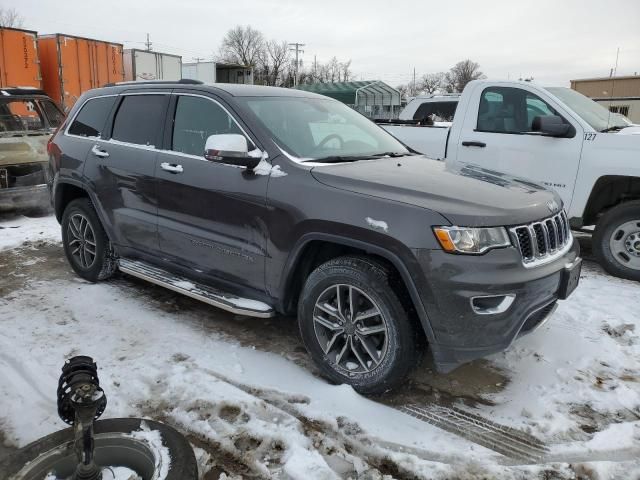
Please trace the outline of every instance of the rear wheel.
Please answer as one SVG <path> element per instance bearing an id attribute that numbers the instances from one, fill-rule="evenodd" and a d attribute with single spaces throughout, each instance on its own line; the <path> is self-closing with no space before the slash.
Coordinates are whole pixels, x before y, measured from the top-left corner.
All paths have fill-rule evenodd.
<path id="1" fill-rule="evenodd" d="M 593 236 L 594 253 L 603 267 L 612 275 L 633 280 L 640 280 L 640 201 L 634 201 L 621 204 L 608 211 L 599 221 Z"/>
<path id="2" fill-rule="evenodd" d="M 84 279 L 94 282 L 108 278 L 116 271 L 116 263 L 112 253 L 111 244 L 89 199 L 84 197 L 71 201 L 64 211 L 62 219 L 62 238 L 64 250 L 67 258 L 74 271 Z"/>
<path id="3" fill-rule="evenodd" d="M 301 335 L 307 349 L 324 376 L 337 383 L 347 383 L 361 393 L 381 393 L 398 385 L 413 366 L 417 358 L 417 343 L 414 327 L 399 296 L 394 290 L 391 272 L 378 262 L 363 257 L 347 256 L 332 260 L 320 266 L 308 277 L 300 297 L 298 319 Z"/>

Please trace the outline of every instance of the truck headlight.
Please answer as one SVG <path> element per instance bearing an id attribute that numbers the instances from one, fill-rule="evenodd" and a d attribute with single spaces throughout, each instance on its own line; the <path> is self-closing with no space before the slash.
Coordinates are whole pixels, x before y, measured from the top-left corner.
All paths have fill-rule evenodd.
<path id="1" fill-rule="evenodd" d="M 435 235 L 443 249 L 447 252 L 452 253 L 481 254 L 491 249 L 511 246 L 511 241 L 505 228 L 501 227 L 482 227 L 478 228 L 468 227 L 443 226 L 433 228 Z"/>

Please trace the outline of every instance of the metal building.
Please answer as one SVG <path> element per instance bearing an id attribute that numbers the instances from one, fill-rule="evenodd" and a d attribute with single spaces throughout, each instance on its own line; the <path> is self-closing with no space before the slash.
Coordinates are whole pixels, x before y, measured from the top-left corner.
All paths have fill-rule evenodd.
<path id="1" fill-rule="evenodd" d="M 397 118 L 401 103 L 401 95 L 398 90 L 381 81 L 355 81 L 351 82 L 339 82 L 304 84 L 299 85 L 294 88 L 320 94 L 336 99 L 348 105 L 363 114 L 371 118 L 386 119 Z"/>
<path id="2" fill-rule="evenodd" d="M 615 113 L 619 113 L 627 117 L 636 124 L 640 124 L 640 75 L 635 75 L 631 76 L 626 76 L 595 78 L 571 80 L 571 88 L 594 100 Z"/>

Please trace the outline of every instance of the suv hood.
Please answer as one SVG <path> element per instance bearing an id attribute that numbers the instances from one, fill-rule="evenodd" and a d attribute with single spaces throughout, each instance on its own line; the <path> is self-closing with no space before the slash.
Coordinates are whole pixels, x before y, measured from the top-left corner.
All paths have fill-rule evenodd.
<path id="1" fill-rule="evenodd" d="M 446 167 L 445 163 L 422 156 L 412 156 L 397 158 L 385 158 L 313 167 L 311 172 L 316 180 L 331 187 L 418 206 L 434 211 L 446 217 L 452 224 L 460 226 L 503 226 L 523 224 L 547 217 L 557 212 L 562 204 L 558 195 L 537 184 L 478 167 L 474 165 L 466 164 L 455 170 Z"/>

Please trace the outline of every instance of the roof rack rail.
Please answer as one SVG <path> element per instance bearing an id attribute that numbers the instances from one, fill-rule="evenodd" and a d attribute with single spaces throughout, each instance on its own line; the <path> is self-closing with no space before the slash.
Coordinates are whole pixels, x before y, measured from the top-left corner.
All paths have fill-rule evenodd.
<path id="1" fill-rule="evenodd" d="M 167 84 L 184 84 L 199 85 L 205 83 L 199 80 L 183 78 L 183 79 L 173 81 L 169 80 L 154 80 L 136 81 L 132 81 L 114 82 L 104 85 L 105 87 L 109 87 L 127 85 L 141 85 L 156 84 L 160 85 Z"/>

